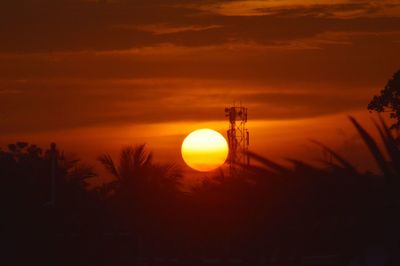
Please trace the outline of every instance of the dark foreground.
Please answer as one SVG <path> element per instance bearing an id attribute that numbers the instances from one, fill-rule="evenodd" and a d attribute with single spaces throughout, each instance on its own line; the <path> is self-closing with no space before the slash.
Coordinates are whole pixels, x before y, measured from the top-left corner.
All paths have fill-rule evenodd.
<path id="1" fill-rule="evenodd" d="M 238 172 L 233 176 L 218 175 L 207 180 L 187 193 L 180 190 L 181 175 L 178 169 L 172 165 L 161 165 L 153 162 L 152 157 L 143 145 L 124 148 L 117 163 L 106 154 L 99 157 L 99 161 L 115 177 L 113 181 L 93 189 L 88 187 L 88 179 L 97 177 L 90 168 L 74 158 L 68 158 L 54 146 L 47 150 L 21 142 L 11 145 L 0 151 L 2 223 L 2 251 L 1 260 L 11 262 L 3 265 L 188 265 L 374 265 L 400 266 L 400 145 L 383 123 L 379 127 L 385 151 L 381 151 L 376 142 L 356 121 L 352 120 L 357 130 L 376 160 L 382 174 L 361 173 L 342 157 L 321 144 L 317 144 L 332 156 L 320 168 L 298 160 L 290 159 L 290 167 L 280 165 L 250 152 L 253 165 L 244 167 L 238 165 Z"/>

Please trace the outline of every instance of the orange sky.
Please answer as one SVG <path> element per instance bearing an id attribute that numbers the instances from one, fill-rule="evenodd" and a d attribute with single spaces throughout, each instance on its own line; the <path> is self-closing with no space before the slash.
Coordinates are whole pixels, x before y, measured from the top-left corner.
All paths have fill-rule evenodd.
<path id="1" fill-rule="evenodd" d="M 23 140 L 43 144 L 56 140 L 64 149 L 74 151 L 92 163 L 100 152 L 115 152 L 123 145 L 147 142 L 150 148 L 154 149 L 159 160 L 172 159 L 181 164 L 180 144 L 186 134 L 199 127 L 210 127 L 225 133 L 228 124 L 224 120 L 224 107 L 240 100 L 249 108 L 251 148 L 277 160 L 287 157 L 314 158 L 319 156 L 318 150 L 307 142 L 309 138 L 322 140 L 349 156 L 361 168 L 366 168 L 361 145 L 346 118 L 346 114 L 354 114 L 364 122 L 370 124 L 366 105 L 400 66 L 400 1 L 318 1 L 310 0 L 298 1 L 282 0 L 258 1 L 224 0 L 209 1 L 153 0 L 58 0 L 41 0 L 19 1 L 0 2 L 0 144 Z"/>

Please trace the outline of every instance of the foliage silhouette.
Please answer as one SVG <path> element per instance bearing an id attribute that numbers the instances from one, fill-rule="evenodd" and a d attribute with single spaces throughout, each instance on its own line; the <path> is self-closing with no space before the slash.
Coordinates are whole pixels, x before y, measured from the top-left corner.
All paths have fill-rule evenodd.
<path id="1" fill-rule="evenodd" d="M 118 166 L 113 160 L 110 155 L 104 154 L 98 157 L 99 162 L 103 165 L 108 172 L 114 176 L 114 180 L 102 186 L 99 190 L 106 193 L 103 197 L 108 205 L 109 216 L 115 232 L 122 232 L 133 235 L 140 246 L 150 246 L 154 244 L 155 235 L 159 235 L 159 242 L 163 241 L 162 236 L 172 238 L 175 232 L 168 229 L 174 226 L 176 214 L 178 208 L 178 199 L 183 195 L 179 189 L 182 176 L 180 170 L 172 164 L 164 164 L 154 163 L 152 153 L 147 151 L 145 145 L 141 145 L 124 147 L 120 153 Z"/>
<path id="2" fill-rule="evenodd" d="M 161 188 L 163 192 L 176 193 L 179 191 L 180 182 L 182 177 L 180 170 L 172 164 L 157 164 L 153 162 L 153 156 L 151 152 L 147 152 L 144 144 L 131 147 L 133 146 L 127 146 L 121 150 L 118 167 L 117 167 L 109 154 L 104 154 L 98 157 L 98 161 L 105 167 L 107 171 L 115 177 L 115 179 L 106 185 L 111 193 L 125 193 L 124 190 L 129 190 L 129 194 L 136 192 L 141 194 L 149 190 L 155 190 Z M 162 193 L 161 190 L 156 192 Z"/>
<path id="3" fill-rule="evenodd" d="M 181 191 L 181 172 L 175 165 L 154 163 L 152 152 L 148 152 L 145 145 L 129 146 L 122 149 L 117 164 L 109 154 L 100 155 L 98 160 L 113 177 L 111 181 L 91 190 L 87 181 L 94 175 L 92 169 L 75 159 L 65 159 L 64 153 L 59 153 L 57 172 L 57 204 L 52 207 L 44 204 L 49 196 L 50 162 L 49 153 L 36 146 L 20 142 L 9 146 L 6 151 L 0 151 L 3 204 L 10 209 L 10 226 L 15 233 L 10 235 L 10 241 L 27 243 L 22 247 L 15 244 L 12 249 L 34 256 L 54 253 L 59 260 L 42 259 L 41 264 L 57 265 L 136 265 L 140 264 L 181 265 L 204 265 L 212 258 L 215 265 L 232 265 L 235 259 L 243 264 L 286 265 L 319 264 L 346 265 L 357 259 L 366 260 L 366 251 L 377 246 L 385 249 L 385 260 L 392 265 L 398 265 L 399 239 L 399 166 L 400 156 L 399 145 L 382 119 L 376 124 L 383 146 L 352 117 L 351 121 L 377 162 L 383 174 L 361 173 L 347 160 L 324 144 L 312 141 L 332 155 L 333 160 L 321 165 L 315 165 L 295 159 L 287 159 L 288 164 L 280 164 L 253 152 L 248 153 L 254 163 L 249 166 L 242 165 L 243 170 L 236 176 L 228 176 L 221 172 L 197 185 L 188 192 Z M 9 200 L 16 196 L 20 199 L 11 205 Z M 322 260 L 326 262 L 316 262 L 315 256 Z"/>
<path id="4" fill-rule="evenodd" d="M 51 186 L 52 173 L 50 150 L 40 148 L 35 145 L 31 145 L 25 142 L 18 142 L 10 145 L 4 150 L 0 150 L 0 177 L 2 182 L 0 194 L 1 198 L 0 203 L 2 207 L 3 215 L 2 223 L 5 230 L 2 237 L 7 244 L 3 250 L 6 262 L 8 258 L 15 265 L 27 264 L 25 260 L 39 261 L 43 264 L 55 265 L 54 257 L 50 255 L 64 248 L 58 249 L 62 244 L 54 241 L 56 234 L 67 234 L 71 232 L 87 232 L 90 224 L 90 230 L 95 229 L 97 224 L 94 220 L 96 216 L 97 202 L 93 193 L 88 190 L 88 180 L 96 176 L 91 167 L 81 163 L 78 159 L 71 158 L 59 152 L 57 158 L 58 163 L 54 169 L 56 179 L 55 188 Z M 55 205 L 48 204 L 52 199 L 51 189 L 56 189 Z"/>
<path id="5" fill-rule="evenodd" d="M 390 118 L 394 119 L 397 121 L 390 127 L 400 129 L 400 71 L 399 69 L 387 83 L 383 90 L 382 89 L 379 96 L 374 96 L 370 103 L 368 105 L 368 109 L 372 111 L 373 110 L 378 112 L 382 112 L 389 111 L 390 113 Z"/>

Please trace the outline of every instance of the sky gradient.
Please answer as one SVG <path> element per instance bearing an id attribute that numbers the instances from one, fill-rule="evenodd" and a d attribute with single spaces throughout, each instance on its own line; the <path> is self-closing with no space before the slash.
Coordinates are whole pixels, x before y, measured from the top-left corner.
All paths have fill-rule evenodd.
<path id="1" fill-rule="evenodd" d="M 160 160 L 171 159 L 181 163 L 180 144 L 187 133 L 200 127 L 211 127 L 224 134 L 228 126 L 224 119 L 224 107 L 240 101 L 249 108 L 251 148 L 275 159 L 296 156 L 311 158 L 308 138 L 319 139 L 347 154 L 356 161 L 362 152 L 353 145 L 361 145 L 346 118 L 347 114 L 353 114 L 363 122 L 370 123 L 366 106 L 373 95 L 377 94 L 400 65 L 400 2 L 387 0 L 379 1 L 320 1 L 306 0 L 300 1 L 280 0 L 258 1 L 226 0 L 207 1 L 151 0 L 70 0 L 35 0 L 19 1 L 0 2 L 0 144 L 21 140 L 45 144 L 54 141 L 92 161 L 100 152 L 115 152 L 123 145 L 147 142 Z"/>

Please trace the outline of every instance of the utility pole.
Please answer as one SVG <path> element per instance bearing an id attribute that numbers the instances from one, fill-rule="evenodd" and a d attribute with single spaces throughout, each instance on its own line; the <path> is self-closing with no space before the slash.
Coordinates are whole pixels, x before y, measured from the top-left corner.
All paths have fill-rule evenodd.
<path id="1" fill-rule="evenodd" d="M 51 196 L 50 205 L 55 206 L 56 204 L 56 198 L 57 178 L 57 171 L 58 157 L 58 153 L 56 147 L 56 143 L 51 143 L 50 148 L 49 154 L 50 158 L 51 170 Z"/>

